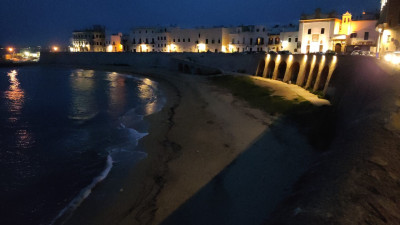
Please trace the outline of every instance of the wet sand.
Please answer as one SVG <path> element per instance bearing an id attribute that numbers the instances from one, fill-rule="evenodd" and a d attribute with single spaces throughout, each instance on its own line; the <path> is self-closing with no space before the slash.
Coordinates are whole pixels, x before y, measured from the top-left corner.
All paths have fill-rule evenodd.
<path id="1" fill-rule="evenodd" d="M 292 185 L 302 173 L 308 169 L 316 154 L 295 127 L 281 120 L 279 116 L 271 116 L 259 110 L 251 108 L 244 102 L 235 98 L 227 91 L 212 85 L 203 77 L 181 74 L 154 69 L 150 71 L 133 71 L 137 74 L 149 75 L 160 84 L 167 97 L 167 102 L 162 111 L 145 118 L 150 124 L 149 135 L 140 141 L 140 145 L 148 152 L 148 157 L 126 172 L 126 166 L 116 163 L 108 178 L 96 188 L 88 198 L 64 224 L 230 224 L 243 224 L 243 220 L 250 222 L 245 224 L 258 224 L 264 220 L 280 201 L 289 194 Z M 130 72 L 129 68 L 104 67 L 100 69 L 124 72 Z"/>

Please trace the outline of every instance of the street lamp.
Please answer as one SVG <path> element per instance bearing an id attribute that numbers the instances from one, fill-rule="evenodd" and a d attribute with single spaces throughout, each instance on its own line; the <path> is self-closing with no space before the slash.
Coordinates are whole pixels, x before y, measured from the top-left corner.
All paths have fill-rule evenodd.
<path id="1" fill-rule="evenodd" d="M 13 47 L 9 47 L 8 50 L 12 55 L 11 58 L 12 61 L 14 58 L 14 48 Z"/>
<path id="2" fill-rule="evenodd" d="M 56 52 L 60 49 L 56 46 L 53 46 L 52 50 L 53 48 L 53 52 Z"/>

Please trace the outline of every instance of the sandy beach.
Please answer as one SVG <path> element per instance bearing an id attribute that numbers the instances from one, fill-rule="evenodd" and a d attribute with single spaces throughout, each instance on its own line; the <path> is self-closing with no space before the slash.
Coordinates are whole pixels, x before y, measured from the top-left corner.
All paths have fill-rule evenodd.
<path id="1" fill-rule="evenodd" d="M 291 186 L 310 166 L 316 154 L 295 127 L 281 120 L 279 116 L 272 116 L 248 106 L 246 102 L 236 98 L 226 90 L 214 85 L 204 77 L 182 74 L 155 69 L 150 71 L 135 71 L 135 74 L 149 75 L 150 79 L 157 81 L 167 97 L 167 102 L 163 110 L 146 118 L 150 125 L 149 135 L 141 140 L 140 144 L 148 153 L 148 157 L 140 162 L 128 171 L 116 163 L 108 178 L 96 188 L 93 192 L 64 224 L 244 224 L 259 224 L 266 219 L 278 203 L 290 193 Z M 99 69 L 123 72 L 131 72 L 126 68 L 103 67 Z"/>

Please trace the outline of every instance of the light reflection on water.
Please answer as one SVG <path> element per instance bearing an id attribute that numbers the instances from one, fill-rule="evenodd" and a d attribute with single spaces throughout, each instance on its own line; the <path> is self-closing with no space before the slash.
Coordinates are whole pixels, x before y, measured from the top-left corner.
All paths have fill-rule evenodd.
<path id="1" fill-rule="evenodd" d="M 13 123 L 17 122 L 18 119 L 21 114 L 21 110 L 22 110 L 25 99 L 25 93 L 20 87 L 20 83 L 17 77 L 18 74 L 16 70 L 12 70 L 12 71 L 7 73 L 9 80 L 10 84 L 9 88 L 5 93 L 5 97 L 8 101 L 8 109 L 11 114 L 10 118 L 9 116 L 9 120 L 12 124 Z"/>
<path id="2" fill-rule="evenodd" d="M 92 70 L 76 70 L 72 72 L 70 81 L 72 90 L 73 90 L 72 95 L 72 105 L 70 108 L 70 114 L 68 118 L 78 120 L 84 120 L 89 119 L 95 116 L 98 111 L 98 107 L 95 100 L 95 95 L 94 90 L 95 86 L 94 71 Z"/>
<path id="3" fill-rule="evenodd" d="M 12 124 L 16 124 L 20 119 L 25 101 L 25 91 L 20 87 L 20 83 L 18 79 L 18 73 L 15 69 L 7 73 L 7 75 L 9 78 L 10 85 L 8 90 L 4 92 L 5 97 L 8 101 L 7 106 L 8 104 L 8 111 L 10 112 L 10 116 L 8 117 L 8 121 Z M 26 128 L 20 127 L 22 128 L 15 132 L 16 141 L 16 145 L 18 148 L 25 149 L 29 148 L 35 141 L 33 136 Z"/>
<path id="4" fill-rule="evenodd" d="M 117 72 L 112 72 L 107 74 L 107 79 L 110 83 L 109 84 L 109 110 L 114 116 L 122 114 L 124 110 L 124 108 L 126 104 L 126 96 L 125 77 L 120 76 Z"/>
<path id="5" fill-rule="evenodd" d="M 143 83 L 139 85 L 139 89 L 140 93 L 139 94 L 139 98 L 143 100 L 143 101 L 148 103 L 144 107 L 145 113 L 147 115 L 155 113 L 158 109 L 159 104 L 156 91 L 157 87 L 157 83 L 147 78 L 143 78 Z"/>

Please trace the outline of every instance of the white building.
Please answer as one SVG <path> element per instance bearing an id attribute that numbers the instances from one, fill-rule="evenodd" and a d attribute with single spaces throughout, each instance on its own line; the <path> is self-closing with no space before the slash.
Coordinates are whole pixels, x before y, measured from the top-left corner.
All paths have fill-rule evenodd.
<path id="1" fill-rule="evenodd" d="M 332 50 L 332 41 L 335 37 L 335 34 L 339 34 L 340 23 L 340 19 L 334 18 L 328 18 L 326 19 L 318 19 L 304 20 L 300 20 L 299 31 L 299 39 L 301 42 L 301 53 L 306 53 L 325 52 L 328 50 Z"/>
<path id="2" fill-rule="evenodd" d="M 127 41 L 130 46 L 130 51 L 135 52 L 220 52 L 227 53 L 240 52 L 267 51 L 267 46 L 266 41 L 268 37 L 267 31 L 265 26 L 240 26 L 238 27 L 232 27 L 228 28 L 224 27 L 202 28 L 196 28 L 184 29 L 176 27 L 165 28 L 159 27 L 136 28 L 132 30 Z"/>
<path id="3" fill-rule="evenodd" d="M 129 37 L 128 42 L 130 42 L 130 51 L 135 52 L 151 52 L 166 51 L 167 47 L 167 42 L 168 42 L 167 38 L 168 34 L 167 28 L 159 27 L 141 27 L 132 29 Z"/>
<path id="4" fill-rule="evenodd" d="M 299 31 L 299 39 L 301 43 L 301 53 L 306 53 L 325 52 L 328 50 L 332 50 L 338 52 L 350 52 L 356 49 L 375 52 L 379 34 L 375 30 L 375 26 L 378 20 L 364 19 L 353 21 L 352 16 L 349 12 L 346 12 L 341 19 L 337 18 L 320 18 L 316 19 L 314 18 L 300 20 Z"/>
<path id="5" fill-rule="evenodd" d="M 281 32 L 280 34 L 281 46 L 281 50 L 285 51 L 289 51 L 292 53 L 298 53 L 300 52 L 299 45 L 299 31 L 292 31 L 288 32 Z"/>
<path id="6" fill-rule="evenodd" d="M 242 26 L 234 27 L 230 29 L 230 39 L 227 51 L 231 53 L 236 52 L 260 52 L 264 51 L 267 52 L 268 50 L 267 39 L 268 41 L 268 31 L 266 26 L 260 25 L 255 26 L 252 25 L 248 26 Z"/>

